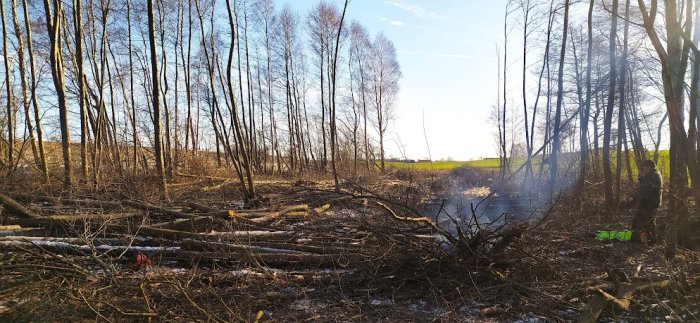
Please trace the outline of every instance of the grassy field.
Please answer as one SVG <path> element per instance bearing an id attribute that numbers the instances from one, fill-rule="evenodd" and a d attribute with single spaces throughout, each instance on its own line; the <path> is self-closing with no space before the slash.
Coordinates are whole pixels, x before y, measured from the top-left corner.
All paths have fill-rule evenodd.
<path id="1" fill-rule="evenodd" d="M 432 170 L 447 170 L 457 168 L 463 166 L 467 166 L 485 169 L 498 169 L 499 165 L 499 158 L 485 158 L 483 159 L 464 161 L 444 161 L 422 162 L 406 163 L 408 162 L 386 162 L 387 167 Z M 659 150 L 658 170 L 665 176 L 669 174 L 669 154 L 668 150 Z M 517 158 L 511 162 L 511 167 L 516 168 L 525 162 L 524 158 Z M 616 162 L 616 151 L 611 152 L 611 165 L 615 170 Z M 637 169 L 634 161 L 632 161 L 633 174 L 636 178 Z M 538 167 L 540 162 L 538 158 L 533 158 L 533 166 Z M 650 150 L 647 154 L 647 158 L 652 159 L 654 154 Z M 634 158 L 631 152 L 629 158 Z M 623 166 L 623 172 L 627 171 Z"/>
<path id="2" fill-rule="evenodd" d="M 386 165 L 390 167 L 435 170 L 455 169 L 462 166 L 469 166 L 479 168 L 484 168 L 489 169 L 493 168 L 497 169 L 499 166 L 499 158 L 487 158 L 485 159 L 466 161 L 444 161 L 422 162 L 409 163 L 403 162 L 387 162 Z"/>

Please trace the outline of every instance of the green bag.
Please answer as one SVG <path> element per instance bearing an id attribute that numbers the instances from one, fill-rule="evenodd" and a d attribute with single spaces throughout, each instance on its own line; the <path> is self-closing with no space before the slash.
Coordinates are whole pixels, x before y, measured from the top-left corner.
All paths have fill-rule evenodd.
<path id="1" fill-rule="evenodd" d="M 622 230 L 617 232 L 617 240 L 622 241 L 627 241 L 631 240 L 632 236 L 632 232 L 629 230 Z"/>
<path id="2" fill-rule="evenodd" d="M 608 240 L 612 240 L 627 241 L 631 240 L 632 232 L 628 230 L 599 230 L 596 235 L 596 240 L 603 241 Z"/>

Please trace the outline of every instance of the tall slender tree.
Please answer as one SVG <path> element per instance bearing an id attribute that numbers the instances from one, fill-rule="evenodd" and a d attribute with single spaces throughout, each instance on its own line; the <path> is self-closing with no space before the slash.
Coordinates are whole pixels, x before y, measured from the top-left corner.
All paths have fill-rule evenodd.
<path id="1" fill-rule="evenodd" d="M 608 96 L 604 119 L 603 148 L 603 168 L 605 181 L 604 184 L 605 201 L 606 205 L 609 209 L 613 209 L 614 205 L 613 186 L 613 181 L 610 150 L 612 127 L 612 121 L 615 105 L 617 78 L 617 45 L 616 40 L 617 36 L 618 0 L 613 0 L 611 12 L 611 27 L 609 37 L 609 61 L 610 67 Z"/>
<path id="2" fill-rule="evenodd" d="M 2 24 L 3 52 L 3 56 L 5 71 L 6 102 L 8 141 L 7 159 L 10 171 L 14 162 L 14 143 L 15 139 L 14 118 L 14 100 L 13 89 L 11 81 L 11 74 L 8 51 L 8 34 L 6 28 L 5 10 L 4 1 L 0 7 L 0 15 Z"/>
<path id="3" fill-rule="evenodd" d="M 87 115 L 86 92 L 86 87 L 84 83 L 83 46 L 82 4 L 81 0 L 74 0 L 73 6 L 75 37 L 75 46 L 76 50 L 75 55 L 76 59 L 78 91 L 78 100 L 80 112 L 80 126 L 81 132 L 80 136 L 81 144 L 81 171 L 84 178 L 88 179 L 88 134 Z"/>
<path id="4" fill-rule="evenodd" d="M 566 43 L 569 27 L 568 25 L 570 0 L 565 0 L 564 7 L 564 11 L 562 39 L 559 62 L 558 81 L 557 100 L 554 118 L 553 135 L 553 143 L 550 161 L 550 179 L 549 188 L 552 195 L 557 192 L 558 160 L 559 152 L 561 145 L 561 119 L 563 99 L 563 90 L 564 62 L 566 51 Z"/>
<path id="5" fill-rule="evenodd" d="M 36 125 L 37 137 L 40 160 L 40 168 L 44 181 L 48 181 L 48 166 L 47 164 L 43 138 L 43 131 L 41 121 L 41 115 L 36 94 L 37 90 L 37 77 L 35 67 L 35 58 L 33 44 L 33 39 L 31 25 L 29 18 L 27 0 L 23 0 L 23 11 L 25 26 L 25 30 L 27 34 L 27 42 L 28 46 L 29 62 L 31 81 L 31 99 Z"/>
<path id="6" fill-rule="evenodd" d="M 337 161 L 337 117 L 336 94 L 337 68 L 338 55 L 343 27 L 343 24 L 348 4 L 348 0 L 345 0 L 343 9 L 338 26 L 338 30 L 336 34 L 335 46 L 333 58 L 332 73 L 332 91 L 331 114 L 331 127 L 332 163 L 332 167 L 335 186 L 336 191 L 340 191 L 338 176 Z"/>
<path id="7" fill-rule="evenodd" d="M 41 160 L 38 153 L 37 146 L 34 134 L 34 127 L 30 110 L 30 97 L 28 92 L 27 77 L 25 58 L 24 41 L 21 27 L 20 26 L 17 11 L 17 5 L 16 0 L 11 0 L 11 11 L 14 30 L 17 40 L 17 56 L 20 75 L 20 80 L 22 99 L 22 104 L 26 127 L 32 152 L 36 165 L 41 169 Z"/>
<path id="8" fill-rule="evenodd" d="M 62 15 L 63 11 L 63 2 L 58 0 L 54 0 L 52 5 L 49 0 L 44 0 L 44 4 L 47 30 L 49 35 L 50 47 L 50 64 L 52 76 L 58 102 L 64 169 L 64 189 L 71 190 L 73 181 L 72 174 L 70 143 L 70 132 L 68 122 L 68 111 L 66 99 L 65 78 L 65 74 L 62 53 L 61 31 L 63 30 L 61 23 L 63 19 Z"/>
<path id="9" fill-rule="evenodd" d="M 376 114 L 376 126 L 379 139 L 380 168 L 383 173 L 385 170 L 385 137 L 392 111 L 394 102 L 399 90 L 399 80 L 402 75 L 400 67 L 396 57 L 396 51 L 393 44 L 383 33 L 379 33 L 376 37 L 372 47 L 373 49 L 373 58 L 372 79 L 374 106 Z"/>
<path id="10" fill-rule="evenodd" d="M 162 139 L 161 123 L 160 100 L 160 93 L 158 75 L 158 60 L 156 43 L 154 11 L 153 0 L 147 0 L 148 32 L 150 46 L 151 68 L 152 102 L 153 108 L 154 142 L 154 147 L 156 162 L 156 169 L 160 188 L 163 196 L 167 197 L 168 193 L 166 184 L 164 164 L 164 157 Z"/>
<path id="11" fill-rule="evenodd" d="M 580 162 L 578 185 L 579 197 L 583 193 L 587 171 L 589 154 L 588 133 L 588 126 L 590 117 L 591 105 L 591 94 L 592 90 L 591 85 L 592 60 L 593 56 L 593 12 L 595 0 L 590 0 L 587 19 L 587 34 L 588 38 L 587 45 L 586 81 L 586 97 L 585 106 L 581 106 L 580 119 Z M 583 200 L 580 198 L 579 202 Z"/>

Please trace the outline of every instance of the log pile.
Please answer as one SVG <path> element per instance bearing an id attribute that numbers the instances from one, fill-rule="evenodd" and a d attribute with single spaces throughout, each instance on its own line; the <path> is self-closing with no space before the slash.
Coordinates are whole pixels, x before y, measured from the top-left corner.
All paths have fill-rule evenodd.
<path id="1" fill-rule="evenodd" d="M 5 205 L 1 224 L 6 227 L 0 239 L 0 244 L 8 248 L 34 246 L 53 253 L 80 255 L 118 256 L 144 254 L 161 262 L 176 261 L 182 265 L 207 263 L 228 264 L 238 263 L 282 267 L 322 267 L 337 266 L 340 260 L 345 265 L 349 260 L 357 257 L 358 252 L 347 246 L 362 247 L 358 245 L 337 246 L 336 241 L 354 241 L 359 232 L 355 231 L 344 237 L 336 232 L 331 233 L 318 230 L 318 223 L 332 224 L 333 220 L 326 214 L 330 207 L 329 203 L 313 207 L 306 204 L 298 204 L 274 208 L 250 210 L 219 209 L 192 202 L 182 206 L 161 206 L 142 201 L 130 200 L 121 201 L 77 200 L 19 196 L 28 205 L 34 205 L 28 208 L 8 196 L 0 195 L 0 205 Z M 62 211 L 67 205 L 76 207 L 74 214 L 51 214 L 59 205 Z M 80 213 L 80 206 L 92 206 L 91 213 Z M 89 239 L 97 230 L 101 239 Z"/>

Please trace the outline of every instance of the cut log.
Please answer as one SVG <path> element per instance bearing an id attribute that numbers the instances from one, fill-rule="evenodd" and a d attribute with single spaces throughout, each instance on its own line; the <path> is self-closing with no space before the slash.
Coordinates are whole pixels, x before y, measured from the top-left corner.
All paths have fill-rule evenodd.
<path id="1" fill-rule="evenodd" d="M 252 247 L 253 246 L 271 248 L 283 249 L 310 253 L 323 254 L 337 254 L 342 252 L 347 253 L 353 251 L 350 248 L 334 247 L 326 245 L 315 245 L 305 244 L 291 243 L 269 242 L 251 242 Z"/>
<path id="2" fill-rule="evenodd" d="M 238 222 L 250 225 L 256 225 L 257 222 L 247 220 L 250 218 L 262 217 L 268 214 L 262 210 L 235 210 L 231 209 L 227 210 L 217 210 L 201 204 L 191 202 L 186 205 L 190 208 L 205 213 L 198 213 L 197 216 L 205 216 L 217 218 L 234 219 Z"/>
<path id="3" fill-rule="evenodd" d="M 150 226 L 145 226 L 138 229 L 138 235 L 174 240 L 193 239 L 198 241 L 216 239 L 220 239 L 232 241 L 245 241 L 245 242 L 253 240 L 278 241 L 289 241 L 297 236 L 291 232 L 286 232 L 280 231 L 276 232 L 268 231 L 253 231 L 256 232 L 264 232 L 260 235 L 256 234 L 250 234 L 246 235 L 245 231 L 225 232 L 204 234 L 163 228 Z M 120 229 L 125 230 L 128 228 L 121 226 Z"/>
<path id="4" fill-rule="evenodd" d="M 132 245 L 128 246 L 124 245 L 114 245 L 120 241 L 116 239 L 102 239 L 93 241 L 93 245 L 87 245 L 83 239 L 73 238 L 52 238 L 30 237 L 2 237 L 0 240 L 0 245 L 8 249 L 13 247 L 22 248 L 29 246 L 35 246 L 49 252 L 59 254 L 66 254 L 89 255 L 94 250 L 109 256 L 117 256 L 124 252 L 142 253 L 151 255 L 155 254 L 167 256 L 175 256 L 179 251 L 179 247 L 172 247 L 168 246 L 164 247 L 140 246 Z"/>
<path id="5" fill-rule="evenodd" d="M 138 235 L 169 239 L 171 240 L 194 239 L 202 239 L 203 235 L 196 233 L 174 230 L 159 228 L 145 226 L 138 229 Z"/>
<path id="6" fill-rule="evenodd" d="M 118 202 L 104 201 L 99 200 L 83 199 L 57 199 L 56 203 L 67 205 L 86 206 L 90 206 L 104 209 L 105 210 L 119 210 L 123 208 L 122 204 Z"/>
<path id="7" fill-rule="evenodd" d="M 142 213 L 121 213 L 117 214 L 96 214 L 74 215 L 57 215 L 35 218 L 29 218 L 7 219 L 3 222 L 7 224 L 12 224 L 24 226 L 34 226 L 45 227 L 57 225 L 63 225 L 68 223 L 83 224 L 91 221 L 98 222 L 105 222 L 119 219 L 123 219 L 143 215 Z"/>
<path id="8" fill-rule="evenodd" d="M 47 232 L 43 229 L 40 228 L 22 227 L 18 225 L 2 225 L 0 228 L 0 237 L 15 236 L 46 236 Z"/>
<path id="9" fill-rule="evenodd" d="M 262 224 L 271 222 L 280 217 L 290 217 L 288 218 L 311 216 L 317 216 L 322 214 L 326 212 L 330 207 L 329 203 L 316 208 L 310 208 L 308 205 L 302 204 L 300 205 L 295 205 L 285 208 L 280 211 L 258 218 L 251 220 L 257 223 L 262 223 Z"/>
<path id="10" fill-rule="evenodd" d="M 12 237 L 18 239 L 10 239 L 6 237 L 0 240 L 0 246 L 5 250 L 19 248 L 36 247 L 48 252 L 58 254 L 90 255 L 94 249 L 105 255 L 115 257 L 125 252 L 132 254 L 145 254 L 154 259 L 158 258 L 163 260 L 167 259 L 182 260 L 191 264 L 203 262 L 213 262 L 220 263 L 224 262 L 241 263 L 256 265 L 277 266 L 312 267 L 323 265 L 333 265 L 340 262 L 347 263 L 347 257 L 336 255 L 326 255 L 298 252 L 284 252 L 276 253 L 271 251 L 264 253 L 248 250 L 212 251 L 191 251 L 169 246 L 163 247 L 130 246 L 103 244 L 90 246 L 81 243 L 80 239 L 60 239 L 55 241 L 43 239 L 27 239 L 30 237 Z M 257 248 L 259 252 L 262 248 Z"/>
<path id="11" fill-rule="evenodd" d="M 45 245 L 61 243 L 69 244 L 73 244 L 77 246 L 85 245 L 87 239 L 81 238 L 57 237 L 49 237 L 27 236 L 5 236 L 0 238 L 0 242 L 5 242 L 9 244 L 9 242 L 16 241 L 28 243 L 35 243 L 39 245 Z M 102 238 L 98 239 L 91 240 L 91 243 L 95 245 L 112 245 L 121 243 L 124 240 L 115 238 Z"/>
<path id="12" fill-rule="evenodd" d="M 660 280 L 662 281 L 648 282 L 620 283 L 615 296 L 613 296 L 601 290 L 598 290 L 596 295 L 594 295 L 588 305 L 582 309 L 581 313 L 578 320 L 579 323 L 591 323 L 596 322 L 598 318 L 607 305 L 611 303 L 617 308 L 625 311 L 629 310 L 630 302 L 634 294 L 634 293 L 646 290 L 652 288 L 664 288 L 672 284 L 672 280 Z"/>
<path id="13" fill-rule="evenodd" d="M 291 250 L 256 246 L 240 244 L 224 243 L 213 242 L 189 239 L 183 239 L 181 242 L 181 246 L 183 250 L 196 251 L 217 251 L 240 252 L 249 252 L 257 254 L 265 254 L 269 253 L 278 254 L 311 254 L 306 252 Z"/>
<path id="14" fill-rule="evenodd" d="M 195 217 L 197 218 L 184 219 L 180 219 L 173 221 L 161 223 L 150 225 L 150 227 L 155 228 L 168 229 L 172 230 L 187 231 L 207 231 L 214 225 L 215 219 L 211 217 Z"/>
<path id="15" fill-rule="evenodd" d="M 13 199 L 3 194 L 0 194 L 0 204 L 2 204 L 4 208 L 4 212 L 14 215 L 18 217 L 32 219 L 37 219 L 42 217 L 31 211 L 20 204 Z"/>
<path id="16" fill-rule="evenodd" d="M 245 242 L 251 242 L 262 241 L 269 242 L 292 241 L 298 238 L 299 234 L 289 231 L 274 231 L 260 230 L 258 231 L 243 231 L 221 232 L 215 232 L 207 233 L 206 236 L 218 240 L 225 240 Z"/>
<path id="17" fill-rule="evenodd" d="M 187 202 L 187 206 L 192 209 L 195 210 L 202 212 L 214 212 L 218 211 L 214 209 L 198 203 L 193 202 L 189 202 L 188 204 Z"/>
<path id="18" fill-rule="evenodd" d="M 196 216 L 203 216 L 222 217 L 227 218 L 233 216 L 240 218 L 245 218 L 249 219 L 265 217 L 276 213 L 276 212 L 263 211 L 259 210 L 234 210 L 216 210 L 209 212 L 200 213 L 196 213 Z"/>
<path id="19" fill-rule="evenodd" d="M 249 218 L 252 213 L 245 213 L 233 210 L 224 210 L 220 211 L 196 214 L 199 216 L 203 216 L 224 219 L 228 221 L 232 221 L 238 224 L 243 224 L 262 229 L 268 229 L 261 222 L 254 219 Z"/>

